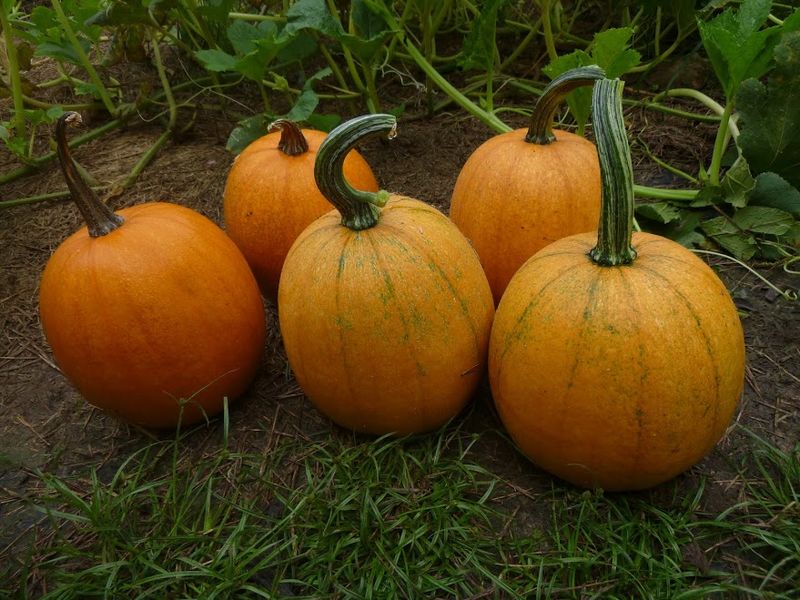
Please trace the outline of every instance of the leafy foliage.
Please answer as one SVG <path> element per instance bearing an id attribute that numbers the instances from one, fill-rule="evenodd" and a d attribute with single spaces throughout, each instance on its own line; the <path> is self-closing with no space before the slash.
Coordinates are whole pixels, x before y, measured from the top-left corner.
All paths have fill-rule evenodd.
<path id="1" fill-rule="evenodd" d="M 630 44 L 633 33 L 633 28 L 615 28 L 596 33 L 589 51 L 576 50 L 569 54 L 563 55 L 550 63 L 542 71 L 552 79 L 568 70 L 581 66 L 596 64 L 604 70 L 608 78 L 620 77 L 640 63 L 641 55 L 637 51 L 630 48 Z M 567 99 L 573 118 L 577 121 L 579 131 L 582 131 L 589 117 L 591 109 L 591 88 L 579 88 L 568 94 Z"/>

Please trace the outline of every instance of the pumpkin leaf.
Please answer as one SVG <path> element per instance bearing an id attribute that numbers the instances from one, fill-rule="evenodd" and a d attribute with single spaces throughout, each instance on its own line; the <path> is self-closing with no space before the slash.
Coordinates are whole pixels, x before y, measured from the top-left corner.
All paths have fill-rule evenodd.
<path id="1" fill-rule="evenodd" d="M 648 219 L 660 222 L 666 224 L 679 219 L 681 214 L 678 208 L 666 202 L 655 202 L 653 203 L 644 203 L 635 205 L 636 214 Z"/>
<path id="2" fill-rule="evenodd" d="M 253 51 L 257 50 L 257 42 L 262 39 L 276 38 L 277 33 L 277 27 L 273 22 L 267 21 L 262 21 L 257 26 L 242 20 L 234 20 L 227 31 L 227 35 L 237 55 L 246 55 Z"/>
<path id="3" fill-rule="evenodd" d="M 623 28 L 611 28 L 596 34 L 592 44 L 591 55 L 593 63 L 604 69 L 607 78 L 614 78 L 619 77 L 626 73 L 632 68 L 639 64 L 641 56 L 638 52 L 629 48 L 630 43 L 633 32 L 633 28 L 625 27 Z"/>
<path id="4" fill-rule="evenodd" d="M 744 0 L 736 11 L 731 6 L 710 21 L 698 21 L 698 28 L 706 51 L 727 98 L 731 99 L 742 81 L 750 77 L 760 77 L 768 70 L 772 54 L 772 49 L 777 42 L 781 28 L 777 26 L 761 29 L 771 10 L 771 0 Z"/>
<path id="5" fill-rule="evenodd" d="M 629 48 L 629 44 L 633 33 L 633 28 L 617 28 L 603 31 L 596 34 L 590 48 L 591 54 L 579 49 L 569 54 L 560 56 L 543 68 L 543 72 L 552 79 L 568 70 L 578 67 L 595 64 L 604 69 L 607 78 L 612 78 L 621 76 L 639 63 L 641 58 L 639 53 Z M 567 102 L 573 117 L 578 125 L 579 131 L 583 130 L 591 111 L 591 100 L 592 92 L 590 87 L 581 87 L 571 92 L 567 97 Z"/>
<path id="6" fill-rule="evenodd" d="M 742 121 L 742 131 L 738 140 L 742 153 L 747 159 L 753 172 L 757 174 L 768 172 L 776 173 L 794 187 L 800 189 L 800 111 L 796 110 L 800 103 L 800 32 L 793 32 L 785 35 L 782 42 L 774 48 L 776 66 L 766 85 L 754 78 L 743 82 L 737 96 L 737 105 Z"/>
<path id="7" fill-rule="evenodd" d="M 471 28 L 464 41 L 463 48 L 458 63 L 464 69 L 479 69 L 487 71 L 493 70 L 496 56 L 496 27 L 498 12 L 508 0 L 489 0 L 484 2 L 480 14 L 473 20 Z"/>
<path id="8" fill-rule="evenodd" d="M 307 121 L 316 108 L 319 102 L 319 98 L 313 89 L 313 83 L 325 77 L 329 76 L 332 72 L 330 66 L 322 69 L 307 79 L 304 85 L 303 90 L 290 110 L 287 114 L 286 118 L 293 121 Z"/>
<path id="9" fill-rule="evenodd" d="M 760 206 L 747 206 L 736 211 L 733 216 L 732 220 L 735 225 L 744 230 L 756 233 L 769 234 L 779 236 L 785 234 L 791 229 L 795 222 L 791 214 L 787 212 L 776 208 Z"/>
<path id="10" fill-rule="evenodd" d="M 267 128 L 272 119 L 271 115 L 259 114 L 240 121 L 230 134 L 226 144 L 226 149 L 237 155 L 252 142 L 267 133 Z"/>
<path id="11" fill-rule="evenodd" d="M 750 196 L 750 205 L 756 205 L 777 208 L 792 214 L 796 217 L 800 217 L 800 192 L 779 175 L 775 173 L 767 172 L 759 174 L 756 178 L 756 184 Z"/>
<path id="12" fill-rule="evenodd" d="M 309 116 L 306 121 L 310 126 L 321 131 L 329 132 L 331 130 L 341 123 L 342 119 L 340 115 L 336 114 L 332 114 L 324 115 L 315 113 Z"/>
<path id="13" fill-rule="evenodd" d="M 311 29 L 332 37 L 337 38 L 344 33 L 341 25 L 329 11 L 325 0 L 297 0 L 286 13 L 287 23 L 283 33 L 289 34 L 305 29 Z"/>
<path id="14" fill-rule="evenodd" d="M 193 54 L 207 70 L 215 72 L 234 71 L 238 62 L 236 57 L 229 54 L 221 50 L 215 49 L 207 49 L 197 51 Z"/>
<path id="15" fill-rule="evenodd" d="M 737 258 L 743 260 L 747 260 L 753 257 L 756 253 L 757 247 L 755 238 L 751 235 L 741 230 L 727 217 L 721 216 L 706 221 L 701 224 L 702 230 L 718 244 Z"/>
<path id="16" fill-rule="evenodd" d="M 725 201 L 735 207 L 740 208 L 746 206 L 748 199 L 748 194 L 755 188 L 755 181 L 751 175 L 748 163 L 742 156 L 739 156 L 732 166 L 729 168 L 722 179 L 720 189 Z"/>

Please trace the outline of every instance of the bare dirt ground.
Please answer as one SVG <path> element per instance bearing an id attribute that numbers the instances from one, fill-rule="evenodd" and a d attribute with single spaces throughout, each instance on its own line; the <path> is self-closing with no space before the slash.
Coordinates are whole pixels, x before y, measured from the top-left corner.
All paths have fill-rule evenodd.
<path id="1" fill-rule="evenodd" d="M 67 201 L 46 201 L 0 212 L 0 498 L 0 560 L 9 560 L 30 535 L 42 536 L 40 518 L 25 501 L 35 497 L 38 483 L 32 469 L 61 474 L 85 475 L 94 467 L 102 477 L 109 476 L 132 449 L 164 433 L 144 431 L 124 424 L 85 403 L 54 365 L 40 326 L 37 307 L 38 282 L 46 262 L 58 244 L 81 225 L 77 209 Z M 748 271 L 729 261 L 714 260 L 712 264 L 726 283 L 741 311 L 746 337 L 748 366 L 745 390 L 735 420 L 786 451 L 800 441 L 800 303 L 783 300 Z M 362 149 L 384 188 L 422 199 L 446 212 L 455 178 L 468 156 L 492 132 L 473 120 L 456 113 L 442 113 L 433 118 L 401 117 L 398 137 L 390 142 L 371 140 Z M 109 202 L 113 209 L 150 200 L 166 200 L 192 207 L 221 224 L 221 199 L 225 178 L 233 157 L 223 146 L 233 123 L 221 120 L 217 113 L 202 115 L 188 134 L 164 148 L 129 191 Z M 294 380 L 284 354 L 273 307 L 267 305 L 269 334 L 262 369 L 248 392 L 231 407 L 231 438 L 238 449 L 267 452 L 284 437 L 311 437 L 338 431 L 309 404 Z M 480 439 L 487 467 L 501 474 L 517 492 L 505 500 L 516 513 L 522 530 L 546 517 L 530 498 L 550 489 L 551 479 L 521 457 L 498 432 L 500 427 L 492 408 L 488 387 L 484 384 L 464 418 L 467 429 L 489 432 Z M 688 122 L 638 108 L 627 112 L 632 140 L 643 139 L 655 154 L 690 172 L 709 157 L 714 131 L 707 126 L 686 127 Z M 74 155 L 100 182 L 112 181 L 127 174 L 140 155 L 162 133 L 159 124 L 137 124 L 80 147 Z M 735 468 L 752 443 L 740 429 L 734 427 L 711 455 L 680 478 L 688 486 L 704 476 L 708 482 L 704 502 L 709 510 L 734 504 L 743 486 Z M 52 163 L 39 173 L 0 188 L 3 200 L 64 189 L 59 170 Z M 645 157 L 641 145 L 633 141 L 636 181 L 660 186 L 671 180 Z M 798 288 L 798 280 L 776 267 L 760 265 L 761 272 L 780 287 Z M 213 421 L 204 434 L 202 428 L 189 441 L 201 447 L 220 424 Z M 0 173 L 17 166 L 11 156 L 0 149 Z"/>

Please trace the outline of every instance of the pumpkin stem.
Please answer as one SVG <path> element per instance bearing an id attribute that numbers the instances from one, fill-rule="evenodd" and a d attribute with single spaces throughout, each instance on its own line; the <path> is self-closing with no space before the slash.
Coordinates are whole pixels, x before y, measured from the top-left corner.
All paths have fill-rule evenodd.
<path id="1" fill-rule="evenodd" d="M 72 198 L 87 225 L 90 237 L 99 237 L 107 234 L 121 226 L 123 218 L 115 213 L 103 203 L 81 175 L 71 154 L 66 137 L 66 126 L 78 126 L 82 121 L 80 114 L 76 112 L 66 112 L 57 121 L 55 133 L 57 148 L 57 154 L 62 171 Z"/>
<path id="2" fill-rule="evenodd" d="M 297 124 L 287 119 L 279 119 L 268 125 L 268 132 L 272 132 L 275 130 L 281 130 L 281 135 L 278 145 L 278 149 L 288 156 L 294 156 L 302 154 L 308 151 L 308 143 Z"/>
<path id="3" fill-rule="evenodd" d="M 590 85 L 605 76 L 603 69 L 596 65 L 590 65 L 569 70 L 556 77 L 545 87 L 534 108 L 531 116 L 529 128 L 525 138 L 526 142 L 543 145 L 551 143 L 556 140 L 552 130 L 555 112 L 568 94 L 579 87 Z"/>
<path id="4" fill-rule="evenodd" d="M 631 263 L 636 257 L 636 252 L 631 245 L 634 210 L 633 172 L 630 151 L 623 118 L 622 97 L 624 82 L 618 79 L 600 79 L 594 86 L 592 103 L 594 128 L 599 157 L 602 185 L 601 210 L 597 244 L 589 253 L 590 258 L 599 266 L 617 266 Z"/>
<path id="5" fill-rule="evenodd" d="M 325 197 L 338 209 L 342 216 L 342 225 L 354 230 L 362 230 L 370 228 L 377 224 L 381 206 L 385 206 L 390 194 L 383 190 L 372 192 L 355 190 L 346 182 L 343 171 L 343 163 L 350 150 L 360 141 L 370 135 L 388 131 L 388 136 L 391 140 L 396 134 L 396 118 L 388 114 L 370 114 L 354 118 L 341 124 L 331 131 L 317 150 L 314 173 L 317 186 Z"/>

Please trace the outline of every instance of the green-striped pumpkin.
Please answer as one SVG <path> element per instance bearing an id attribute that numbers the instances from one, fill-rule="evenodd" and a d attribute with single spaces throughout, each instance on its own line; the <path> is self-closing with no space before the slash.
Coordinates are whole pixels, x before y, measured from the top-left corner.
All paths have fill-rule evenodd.
<path id="1" fill-rule="evenodd" d="M 643 232 L 631 235 L 633 208 L 631 161 L 622 119 L 620 81 L 601 80 L 594 88 L 594 122 L 604 186 L 599 232 L 568 237 L 550 245 L 533 256 L 513 277 L 499 305 L 490 343 L 489 370 L 492 391 L 501 419 L 522 451 L 541 467 L 577 485 L 615 490 L 642 489 L 667 480 L 699 461 L 725 433 L 743 388 L 745 358 L 743 334 L 735 306 L 722 282 L 704 262 L 675 242 Z"/>
<path id="2" fill-rule="evenodd" d="M 317 152 L 316 175 L 319 189 L 340 211 L 332 211 L 311 224 L 294 243 L 283 267 L 278 294 L 279 320 L 287 355 L 299 384 L 317 408 L 343 426 L 361 432 L 406 434 L 434 429 L 456 415 L 466 403 L 483 374 L 494 307 L 491 292 L 475 251 L 454 225 L 439 211 L 420 201 L 383 192 L 359 192 L 349 187 L 342 177 L 341 160 L 359 139 L 374 132 L 393 130 L 396 119 L 389 115 L 369 115 L 349 121 L 333 131 Z"/>

